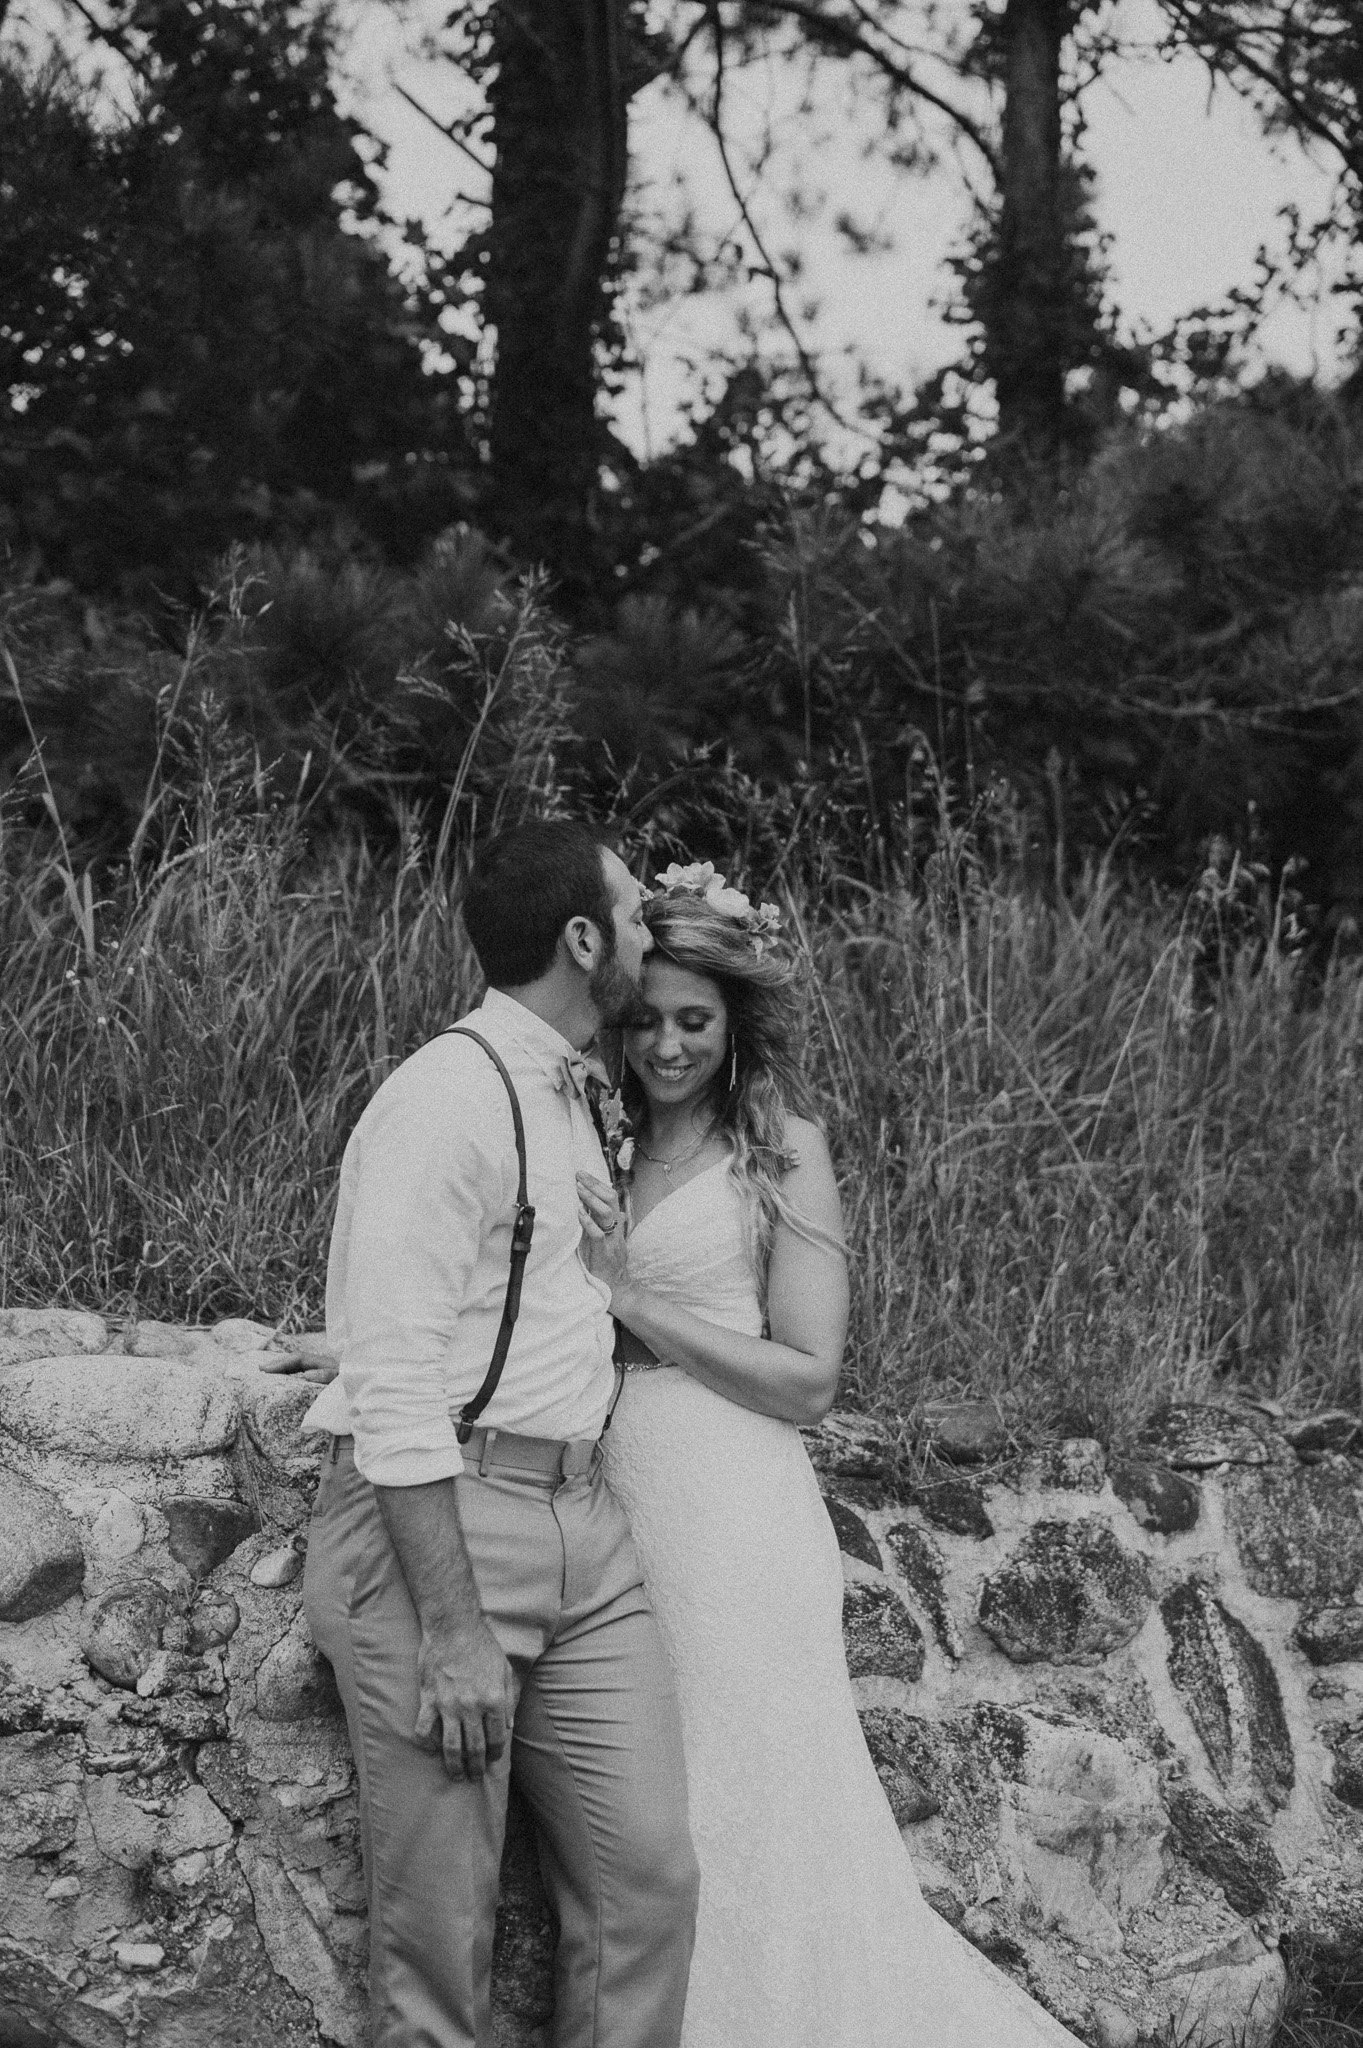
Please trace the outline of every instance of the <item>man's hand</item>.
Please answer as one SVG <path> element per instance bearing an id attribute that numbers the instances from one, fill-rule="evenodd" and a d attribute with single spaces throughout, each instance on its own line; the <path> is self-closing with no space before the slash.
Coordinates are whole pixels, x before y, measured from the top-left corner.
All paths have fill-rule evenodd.
<path id="1" fill-rule="evenodd" d="M 418 1661 L 420 1700 L 414 1731 L 416 1742 L 429 1749 L 441 1748 L 446 1773 L 453 1779 L 477 1780 L 507 1752 L 516 1702 L 511 1667 L 486 1621 L 480 1620 L 439 1632 L 423 1629 Z"/>
<path id="2" fill-rule="evenodd" d="M 418 1662 L 419 1703 L 413 1738 L 426 1749 L 441 1751 L 450 1778 L 481 1779 L 488 1765 L 501 1760 L 510 1739 L 515 1697 L 513 1676 L 508 1661 L 484 1616 L 460 1518 L 456 1481 L 449 1479 L 404 1487 L 374 1486 L 375 1501 L 395 1550 L 421 1626 Z"/>

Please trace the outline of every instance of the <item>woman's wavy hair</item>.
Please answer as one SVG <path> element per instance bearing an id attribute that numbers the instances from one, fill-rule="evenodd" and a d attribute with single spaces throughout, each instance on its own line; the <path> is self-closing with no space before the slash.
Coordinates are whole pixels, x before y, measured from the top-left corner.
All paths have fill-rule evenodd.
<path id="1" fill-rule="evenodd" d="M 737 920 L 716 910 L 700 896 L 674 893 L 654 896 L 644 905 L 644 918 L 655 944 L 652 956 L 708 977 L 719 986 L 727 1013 L 732 1049 L 714 1082 L 712 1099 L 718 1122 L 733 1144 L 731 1174 L 748 1197 L 743 1210 L 755 1222 L 754 1265 L 762 1274 L 778 1217 L 808 1236 L 811 1227 L 789 1210 L 779 1183 L 795 1162 L 785 1135 L 788 1115 L 815 1116 L 802 1068 L 805 975 L 802 963 L 781 940 L 765 935 L 759 940 Z M 623 1063 L 623 1106 L 637 1128 L 647 1110 L 643 1089 L 627 1063 Z"/>

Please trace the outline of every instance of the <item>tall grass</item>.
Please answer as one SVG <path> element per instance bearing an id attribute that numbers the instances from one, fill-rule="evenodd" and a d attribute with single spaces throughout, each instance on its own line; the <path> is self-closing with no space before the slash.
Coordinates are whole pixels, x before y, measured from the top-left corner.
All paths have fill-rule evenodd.
<path id="1" fill-rule="evenodd" d="M 279 1318 L 318 1320 L 334 1174 L 347 1135 L 365 1101 L 399 1058 L 469 1002 L 474 969 L 455 933 L 451 893 L 412 858 L 381 875 L 358 844 L 313 863 L 301 857 L 291 820 L 216 820 L 209 810 L 189 846 L 163 861 L 147 883 L 119 882 L 102 896 L 71 881 L 59 858 L 5 864 L 0 881 L 0 943 L 6 959 L 0 1026 L 5 1121 L 0 1166 L 4 1301 L 75 1301 L 181 1320 L 252 1311 Z"/>
<path id="2" fill-rule="evenodd" d="M 845 1397 L 902 1423 L 925 1398 L 960 1392 L 997 1397 L 1023 1432 L 1061 1419 L 1120 1440 L 1161 1397 L 1206 1395 L 1225 1383 L 1291 1407 L 1360 1400 L 1363 1351 L 1363 1120 L 1358 1077 L 1363 974 L 1343 963 L 1309 981 L 1258 878 L 1222 860 L 1182 906 L 1126 888 L 1101 867 L 1067 887 L 1025 888 L 945 825 L 925 873 L 881 885 L 791 886 L 787 907 L 813 964 L 810 1063 L 844 1189 L 856 1279 Z M 477 977 L 455 914 L 458 862 L 448 843 L 434 862 L 415 837 L 384 863 L 353 839 L 310 849 L 297 808 L 264 802 L 246 775 L 203 777 L 192 808 L 156 865 L 94 885 L 59 848 L 11 822 L 0 839 L 1 1300 L 60 1302 L 185 1319 L 241 1312 L 313 1324 L 319 1319 L 334 1178 L 349 1127 L 391 1066 L 476 997 Z"/>
<path id="3" fill-rule="evenodd" d="M 1363 1112 L 1357 1095 L 1363 976 L 1338 965 L 1310 984 L 1257 880 L 1231 863 L 1210 870 L 1186 907 L 1127 892 L 1101 867 L 1064 892 L 1027 895 L 984 873 L 958 841 L 954 861 L 923 887 L 868 894 L 852 914 L 813 916 L 807 937 L 818 971 L 819 1080 L 844 1184 L 859 1270 L 849 1380 L 866 1406 L 901 1416 L 921 1397 L 955 1391 L 995 1397 L 1023 1423 L 1062 1420 L 1120 1440 L 1159 1399 L 1207 1396 L 1223 1383 L 1291 1407 L 1359 1399 L 1363 1323 Z"/>

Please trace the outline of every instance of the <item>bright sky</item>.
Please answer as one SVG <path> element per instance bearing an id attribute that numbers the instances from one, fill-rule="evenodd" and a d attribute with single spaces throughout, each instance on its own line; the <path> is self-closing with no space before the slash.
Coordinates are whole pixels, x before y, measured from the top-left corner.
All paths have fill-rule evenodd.
<path id="1" fill-rule="evenodd" d="M 1112 237 L 1113 292 L 1130 324 L 1154 329 L 1252 279 L 1257 247 L 1281 241 L 1277 211 L 1292 200 L 1308 213 L 1324 205 L 1333 181 L 1327 160 L 1311 161 L 1295 143 L 1267 143 L 1251 107 L 1223 87 L 1211 95 L 1202 66 L 1138 55 L 1111 66 L 1086 95 L 1087 154 L 1097 170 L 1099 223 Z M 826 194 L 826 221 L 798 225 L 783 213 L 775 175 L 752 187 L 750 204 L 773 251 L 799 246 L 805 273 L 789 301 L 813 314 L 801 327 L 809 345 L 827 360 L 854 346 L 882 373 L 906 386 L 959 355 L 961 339 L 935 305 L 951 288 L 942 260 L 960 237 L 970 211 L 962 167 L 977 170 L 968 155 L 924 177 L 895 173 L 872 146 L 876 117 L 829 92 L 810 111 L 793 76 L 760 74 L 734 80 L 729 101 L 736 132 L 750 147 L 769 125 L 784 163 L 802 155 L 810 183 Z M 385 83 L 394 76 L 443 117 L 466 103 L 456 74 L 404 54 L 394 12 L 379 0 L 354 0 L 351 65 L 364 118 L 390 144 L 389 197 L 395 209 L 460 232 L 472 216 L 460 205 L 448 214 L 452 190 L 485 191 L 478 173 Z M 622 403 L 619 425 L 640 450 L 666 441 L 707 347 L 734 342 L 744 310 L 767 312 L 770 288 L 757 281 L 710 297 L 682 299 L 631 318 L 632 339 L 644 367 Z M 676 179 L 684 179 L 704 224 L 718 239 L 734 229 L 736 213 L 713 142 L 676 100 L 655 84 L 637 97 L 630 112 L 633 199 L 643 215 L 667 211 Z M 1324 293 L 1310 311 L 1283 305 L 1264 331 L 1261 359 L 1330 374 L 1338 369 L 1337 308 Z M 854 257 L 826 222 L 843 207 L 893 236 L 892 253 Z M 1128 39 L 1153 47 L 1160 27 L 1156 0 L 1118 0 L 1115 18 Z"/>
<path id="2" fill-rule="evenodd" d="M 943 262 L 970 217 L 964 171 L 979 172 L 968 153 L 927 175 L 898 174 L 883 161 L 875 112 L 851 103 L 843 87 L 825 89 L 809 104 L 790 68 L 735 76 L 728 107 L 739 158 L 770 133 L 777 147 L 774 169 L 760 181 L 743 179 L 752 212 L 773 253 L 798 247 L 804 275 L 788 297 L 808 347 L 828 365 L 835 389 L 841 352 L 855 348 L 877 372 L 907 387 L 960 354 L 961 336 L 943 320 L 938 304 L 952 287 Z M 1266 143 L 1252 109 L 1223 86 L 1212 96 L 1200 65 L 1136 55 L 1110 66 L 1085 96 L 1086 151 L 1097 172 L 1099 223 L 1111 235 L 1114 295 L 1130 325 L 1153 330 L 1251 280 L 1258 245 L 1281 243 L 1278 209 L 1294 200 L 1308 216 L 1323 207 L 1333 182 L 1327 158 L 1313 161 L 1293 142 Z M 468 104 L 468 89 L 452 66 L 417 52 L 422 28 L 438 29 L 450 0 L 347 0 L 349 90 L 354 109 L 390 147 L 386 197 L 395 212 L 421 217 L 438 240 L 455 241 L 478 215 L 454 195 L 485 195 L 487 180 L 395 91 L 396 80 L 444 120 Z M 630 335 L 641 369 L 623 394 L 617 425 L 640 452 L 667 442 L 708 349 L 736 342 L 743 317 L 770 314 L 770 287 L 756 279 L 722 292 L 629 310 Z M 631 107 L 632 202 L 643 225 L 674 210 L 680 180 L 715 243 L 736 230 L 736 211 L 713 140 L 668 91 L 655 83 Z M 1330 375 L 1338 369 L 1338 309 L 1323 289 L 1313 308 L 1282 305 L 1264 331 L 1260 358 Z M 65 20 L 69 49 L 72 17 L 65 0 L 14 0 L 7 31 L 40 36 Z M 1115 0 L 1112 17 L 1128 41 L 1152 48 L 1160 31 L 1157 0 Z M 828 223 L 844 208 L 893 239 L 890 253 L 854 257 Z M 807 189 L 823 192 L 823 215 L 797 222 L 784 211 L 780 196 L 797 161 Z M 963 16 L 967 0 L 944 1 Z"/>

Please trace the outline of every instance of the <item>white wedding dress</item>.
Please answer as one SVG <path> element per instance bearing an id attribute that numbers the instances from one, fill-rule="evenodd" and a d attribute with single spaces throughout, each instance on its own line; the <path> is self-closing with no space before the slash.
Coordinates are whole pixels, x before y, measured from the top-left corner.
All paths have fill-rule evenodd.
<path id="1" fill-rule="evenodd" d="M 734 1405 L 673 1366 L 628 1372 L 606 1442 L 606 1476 L 627 1510 L 679 1688 L 693 1835 L 703 1881 L 682 2048 L 1079 2048 L 1074 2038 L 927 1906 L 863 1739 L 847 1671 L 841 1630 L 842 1574 L 836 1538 L 797 1427 Z M 760 1336 L 763 1318 L 744 1236 L 744 1199 L 723 1161 L 670 1193 L 631 1233 L 630 1274 L 710 1322 Z"/>

